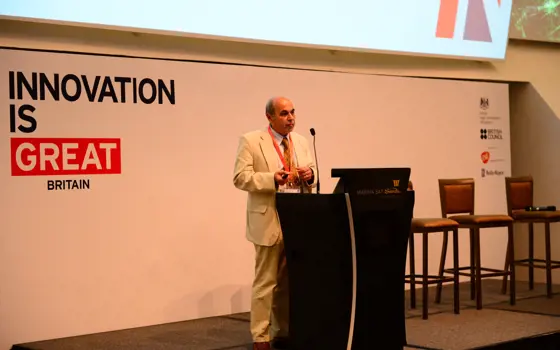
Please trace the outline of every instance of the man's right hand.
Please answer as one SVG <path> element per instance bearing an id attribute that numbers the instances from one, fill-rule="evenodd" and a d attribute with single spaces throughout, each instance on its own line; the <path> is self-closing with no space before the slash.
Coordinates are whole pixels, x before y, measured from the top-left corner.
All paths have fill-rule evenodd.
<path id="1" fill-rule="evenodd" d="M 282 170 L 275 172 L 274 177 L 275 183 L 278 185 L 283 185 L 288 181 L 288 177 L 289 173 L 283 170 Z"/>

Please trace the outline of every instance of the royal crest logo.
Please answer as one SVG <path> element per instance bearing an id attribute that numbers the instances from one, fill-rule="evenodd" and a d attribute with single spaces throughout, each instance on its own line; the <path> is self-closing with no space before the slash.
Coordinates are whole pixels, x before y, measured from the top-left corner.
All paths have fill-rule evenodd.
<path id="1" fill-rule="evenodd" d="M 487 110 L 489 107 L 489 98 L 482 97 L 480 100 L 480 108 L 483 110 Z"/>

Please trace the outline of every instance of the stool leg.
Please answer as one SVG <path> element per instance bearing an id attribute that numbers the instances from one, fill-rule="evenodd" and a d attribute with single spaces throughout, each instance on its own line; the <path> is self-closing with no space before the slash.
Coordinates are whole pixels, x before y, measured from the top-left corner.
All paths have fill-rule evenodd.
<path id="1" fill-rule="evenodd" d="M 443 234 L 442 250 L 441 254 L 439 270 L 438 275 L 440 279 L 443 277 L 444 273 L 446 258 L 447 249 L 448 243 L 448 231 L 444 231 Z M 436 294 L 436 298 L 435 302 L 439 304 L 441 302 L 442 286 L 442 282 L 438 282 L 437 285 Z"/>
<path id="2" fill-rule="evenodd" d="M 422 317 L 425 321 L 428 317 L 428 235 L 424 233 L 423 236 L 423 273 L 422 284 L 423 282 L 422 289 Z"/>
<path id="3" fill-rule="evenodd" d="M 508 250 L 511 262 L 509 266 L 510 270 L 510 304 L 515 306 L 516 300 L 516 287 L 515 262 L 514 264 L 515 258 L 513 227 L 513 223 L 508 226 Z"/>
<path id="4" fill-rule="evenodd" d="M 529 289 L 532 290 L 534 289 L 534 227 L 533 223 L 529 223 L 528 244 L 528 260 L 529 265 L 528 269 L 529 285 Z"/>
<path id="5" fill-rule="evenodd" d="M 460 307 L 459 300 L 459 258 L 458 235 L 458 229 L 453 229 L 453 257 L 454 279 L 453 283 L 454 293 L 454 313 L 459 314 Z"/>
<path id="6" fill-rule="evenodd" d="M 510 265 L 510 264 L 514 263 L 511 260 L 509 248 L 507 248 L 506 251 L 506 255 L 504 267 L 504 271 L 509 271 Z M 506 294 L 507 292 L 507 285 L 508 275 L 504 275 L 503 277 L 502 284 L 501 294 Z M 509 247 L 509 240 L 508 243 L 507 247 Z"/>
<path id="7" fill-rule="evenodd" d="M 476 228 L 474 231 L 475 253 L 476 275 L 476 309 L 478 310 L 482 309 L 482 291 L 481 260 L 480 237 L 480 229 Z"/>
<path id="8" fill-rule="evenodd" d="M 411 309 L 416 309 L 416 304 L 415 281 L 415 258 L 414 235 L 412 232 L 409 237 L 409 255 L 410 277 L 410 305 Z"/>
<path id="9" fill-rule="evenodd" d="M 470 296 L 471 300 L 475 299 L 476 292 L 475 287 L 476 287 L 475 276 L 476 276 L 475 272 L 475 267 L 476 263 L 475 260 L 476 258 L 475 253 L 476 249 L 475 234 L 473 229 L 469 229 L 470 243 Z"/>
<path id="10" fill-rule="evenodd" d="M 545 224 L 545 238 L 546 260 L 546 270 L 547 292 L 547 296 L 548 298 L 552 298 L 552 277 L 551 254 L 551 244 L 550 229 L 550 225 L 547 221 Z"/>

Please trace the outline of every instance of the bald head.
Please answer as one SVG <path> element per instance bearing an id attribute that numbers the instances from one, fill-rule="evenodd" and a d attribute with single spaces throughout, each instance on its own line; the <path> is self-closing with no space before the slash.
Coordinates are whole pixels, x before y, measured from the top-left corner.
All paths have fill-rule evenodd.
<path id="1" fill-rule="evenodd" d="M 285 135 L 292 131 L 295 125 L 295 110 L 292 102 L 288 99 L 284 97 L 273 97 L 268 100 L 266 106 L 265 110 L 267 118 L 272 128 L 280 134 Z"/>
<path id="2" fill-rule="evenodd" d="M 267 116 L 274 116 L 276 113 L 276 104 L 288 101 L 289 103 L 289 99 L 281 96 L 277 96 L 279 97 L 272 97 L 267 101 L 266 105 L 265 112 Z"/>

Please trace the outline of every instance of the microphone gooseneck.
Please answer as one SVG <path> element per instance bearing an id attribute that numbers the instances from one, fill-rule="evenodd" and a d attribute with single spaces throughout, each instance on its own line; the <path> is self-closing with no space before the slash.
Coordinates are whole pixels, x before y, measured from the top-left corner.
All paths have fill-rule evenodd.
<path id="1" fill-rule="evenodd" d="M 315 159 L 315 163 L 317 172 L 317 194 L 321 193 L 320 192 L 320 183 L 319 168 L 317 156 L 316 146 L 315 142 L 316 138 L 315 137 L 316 133 L 314 128 L 312 128 L 311 127 L 310 132 L 313 137 L 313 146 Z"/>

